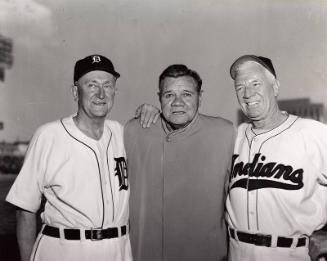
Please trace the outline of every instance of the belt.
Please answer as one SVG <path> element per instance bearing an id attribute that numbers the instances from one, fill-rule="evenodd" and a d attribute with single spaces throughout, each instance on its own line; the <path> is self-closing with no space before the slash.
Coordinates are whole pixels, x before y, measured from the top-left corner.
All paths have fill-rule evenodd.
<path id="1" fill-rule="evenodd" d="M 285 237 L 278 236 L 277 238 L 276 245 L 272 244 L 273 239 L 272 241 L 273 236 L 271 235 L 259 234 L 254 234 L 238 231 L 232 228 L 228 228 L 230 236 L 234 239 L 242 242 L 251 244 L 259 246 L 274 247 L 282 247 L 286 248 L 297 247 L 301 247 L 306 246 L 307 238 L 308 237 L 301 237 L 297 238 Z M 297 239 L 297 243 L 293 242 Z"/>
<path id="2" fill-rule="evenodd" d="M 85 233 L 85 239 L 96 240 L 108 239 L 112 238 L 116 238 L 127 234 L 127 225 L 119 227 L 114 227 L 103 229 L 79 230 L 81 229 L 63 229 L 63 238 L 69 240 L 80 240 L 81 238 L 81 233 Z M 48 226 L 50 225 L 45 225 L 42 231 L 42 234 L 53 237 L 58 238 L 60 238 L 60 229 L 56 227 Z"/>

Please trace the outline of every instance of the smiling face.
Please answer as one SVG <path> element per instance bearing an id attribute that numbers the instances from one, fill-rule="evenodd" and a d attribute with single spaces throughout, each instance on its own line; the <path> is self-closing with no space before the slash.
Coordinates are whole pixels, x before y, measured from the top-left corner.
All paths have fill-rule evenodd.
<path id="1" fill-rule="evenodd" d="M 184 76 L 175 78 L 173 77 L 165 77 L 161 83 L 160 93 L 159 94 L 162 112 L 163 116 L 173 129 L 177 129 L 182 128 L 189 124 L 197 114 L 201 99 L 201 92 L 198 91 L 196 81 L 192 77 L 188 76 Z"/>
<path id="2" fill-rule="evenodd" d="M 73 95 L 78 101 L 78 114 L 82 117 L 86 117 L 90 119 L 104 119 L 108 114 L 113 106 L 116 87 L 116 78 L 111 74 L 107 72 L 103 71 L 92 71 L 82 76 L 73 87 Z"/>
<path id="3" fill-rule="evenodd" d="M 273 115 L 274 115 L 279 111 L 276 98 L 278 94 L 278 83 L 274 76 L 268 71 L 264 67 L 257 63 L 252 61 L 248 61 L 238 66 L 235 80 L 234 84 L 238 100 L 240 105 L 243 112 L 250 120 L 255 121 L 262 121 L 267 122 L 264 124 L 269 124 L 270 119 L 273 119 Z"/>

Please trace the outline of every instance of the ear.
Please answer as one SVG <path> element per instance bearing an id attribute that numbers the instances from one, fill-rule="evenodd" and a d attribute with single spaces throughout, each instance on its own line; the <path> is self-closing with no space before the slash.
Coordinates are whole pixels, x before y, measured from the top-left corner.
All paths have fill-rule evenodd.
<path id="1" fill-rule="evenodd" d="M 199 106 L 197 107 L 200 107 L 202 103 L 202 98 L 203 90 L 200 90 L 199 95 Z"/>
<path id="2" fill-rule="evenodd" d="M 274 95 L 276 97 L 277 97 L 279 93 L 279 88 L 280 84 L 278 80 L 276 78 L 273 85 Z"/>
<path id="3" fill-rule="evenodd" d="M 159 90 L 157 93 L 159 100 L 160 103 L 161 101 L 161 92 Z"/>
<path id="4" fill-rule="evenodd" d="M 74 100 L 74 101 L 78 101 L 78 87 L 76 83 L 75 84 L 71 86 L 71 90 Z"/>

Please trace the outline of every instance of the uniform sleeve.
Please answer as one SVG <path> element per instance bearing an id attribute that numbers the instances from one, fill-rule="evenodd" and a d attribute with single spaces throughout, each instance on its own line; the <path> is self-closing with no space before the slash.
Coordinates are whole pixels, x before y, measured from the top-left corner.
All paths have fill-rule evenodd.
<path id="1" fill-rule="evenodd" d="M 305 141 L 306 148 L 309 154 L 309 156 L 317 171 L 318 182 L 323 185 L 327 186 L 327 125 L 314 121 L 310 121 L 310 129 L 308 129 L 304 137 Z"/>
<path id="2" fill-rule="evenodd" d="M 40 206 L 43 189 L 42 183 L 45 171 L 46 153 L 46 149 L 47 145 L 44 141 L 46 140 L 42 132 L 42 129 L 39 129 L 35 134 L 31 140 L 24 161 L 22 168 L 10 190 L 6 198 L 6 201 L 21 208 L 34 213 L 38 210 Z"/>

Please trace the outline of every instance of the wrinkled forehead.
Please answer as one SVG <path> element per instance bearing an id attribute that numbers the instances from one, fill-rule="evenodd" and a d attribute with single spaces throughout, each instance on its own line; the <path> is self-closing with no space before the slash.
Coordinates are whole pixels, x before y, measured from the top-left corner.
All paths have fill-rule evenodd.
<path id="1" fill-rule="evenodd" d="M 273 76 L 266 68 L 259 63 L 258 63 L 254 61 L 246 61 L 242 63 L 241 63 L 236 66 L 235 67 L 235 81 L 241 80 L 241 79 L 252 76 L 263 77 L 267 75 L 267 73 L 271 74 Z"/>
<path id="2" fill-rule="evenodd" d="M 162 82 L 162 89 L 165 90 L 173 90 L 173 89 L 177 90 L 190 89 L 194 89 L 194 91 L 197 87 L 197 84 L 195 80 L 190 76 L 183 76 L 179 77 L 165 77 L 163 81 Z"/>

